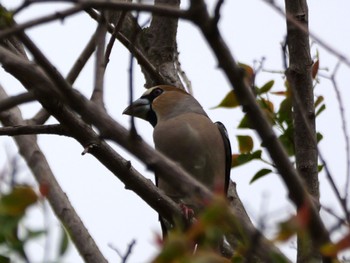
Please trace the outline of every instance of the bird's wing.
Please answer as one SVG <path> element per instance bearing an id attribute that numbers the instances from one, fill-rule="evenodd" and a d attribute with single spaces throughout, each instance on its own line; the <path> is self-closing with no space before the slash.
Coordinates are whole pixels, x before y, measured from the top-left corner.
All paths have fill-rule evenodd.
<path id="1" fill-rule="evenodd" d="M 222 137 L 224 143 L 225 157 L 225 186 L 224 191 L 225 189 L 225 194 L 227 194 L 230 178 L 231 165 L 232 161 L 232 153 L 229 139 L 227 131 L 223 123 L 219 122 L 215 122 L 215 123 L 219 130 Z"/>

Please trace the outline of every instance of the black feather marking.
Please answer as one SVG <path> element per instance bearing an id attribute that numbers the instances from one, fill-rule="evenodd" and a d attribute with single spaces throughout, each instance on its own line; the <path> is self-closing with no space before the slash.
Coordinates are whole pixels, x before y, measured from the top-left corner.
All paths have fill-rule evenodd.
<path id="1" fill-rule="evenodd" d="M 231 165 L 232 161 L 232 153 L 231 149 L 230 142 L 227 131 L 223 123 L 219 122 L 215 122 L 215 123 L 219 130 L 222 137 L 224 143 L 225 155 L 225 194 L 227 194 L 230 178 Z"/>

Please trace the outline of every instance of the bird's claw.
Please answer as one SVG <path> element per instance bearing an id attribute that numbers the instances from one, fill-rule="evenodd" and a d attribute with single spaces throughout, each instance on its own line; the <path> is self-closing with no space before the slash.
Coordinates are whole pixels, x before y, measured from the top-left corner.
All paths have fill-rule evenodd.
<path id="1" fill-rule="evenodd" d="M 189 220 L 194 217 L 194 210 L 186 206 L 186 205 L 182 203 L 180 204 L 179 205 L 181 210 L 187 221 L 188 220 Z"/>

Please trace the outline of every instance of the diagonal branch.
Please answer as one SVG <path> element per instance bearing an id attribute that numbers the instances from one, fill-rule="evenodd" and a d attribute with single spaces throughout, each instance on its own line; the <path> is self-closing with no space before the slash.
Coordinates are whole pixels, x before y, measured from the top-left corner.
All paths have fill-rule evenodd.
<path id="1" fill-rule="evenodd" d="M 192 20 L 199 28 L 216 56 L 220 67 L 224 72 L 226 76 L 235 90 L 239 101 L 242 106 L 244 111 L 246 111 L 251 122 L 261 138 L 263 144 L 267 149 L 278 170 L 280 175 L 286 186 L 289 192 L 289 196 L 298 209 L 304 206 L 310 207 L 310 233 L 312 238 L 318 247 L 330 241 L 328 233 L 318 213 L 318 211 L 306 190 L 301 180 L 289 159 L 281 143 L 278 139 L 266 117 L 256 101 L 251 89 L 245 84 L 242 69 L 238 66 L 215 24 L 209 15 L 203 0 L 194 0 L 191 2 Z"/>

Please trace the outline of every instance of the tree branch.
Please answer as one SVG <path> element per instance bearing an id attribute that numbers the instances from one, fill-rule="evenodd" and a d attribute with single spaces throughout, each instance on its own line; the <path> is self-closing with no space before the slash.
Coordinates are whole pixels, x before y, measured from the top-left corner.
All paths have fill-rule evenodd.
<path id="1" fill-rule="evenodd" d="M 95 72 L 94 87 L 93 92 L 91 98 L 92 101 L 104 108 L 103 93 L 104 95 L 104 86 L 105 64 L 105 41 L 107 30 L 105 26 L 103 25 L 103 21 L 101 21 L 98 25 L 97 30 L 96 28 L 97 47 L 95 55 L 96 55 L 95 64 Z M 107 19 L 103 16 L 100 18 L 104 20 Z"/>
<path id="2" fill-rule="evenodd" d="M 318 157 L 316 136 L 313 85 L 311 71 L 313 64 L 310 53 L 308 25 L 308 8 L 305 0 L 301 1 L 285 0 L 286 9 L 286 13 L 299 23 L 305 30 L 301 30 L 287 19 L 287 42 L 289 54 L 289 67 L 286 72 L 287 79 L 292 91 L 293 113 L 294 141 L 296 164 L 299 176 L 304 180 L 307 190 L 314 199 L 317 209 L 319 209 L 319 192 L 318 169 Z M 298 245 L 297 262 L 307 262 L 315 260 L 320 260 L 321 256 L 317 246 L 313 245 L 314 242 L 305 237 L 304 233 L 298 234 Z"/>
<path id="3" fill-rule="evenodd" d="M 263 144 L 267 149 L 278 170 L 280 175 L 284 182 L 288 190 L 290 198 L 298 209 L 306 206 L 310 208 L 310 233 L 312 238 L 318 247 L 330 241 L 328 233 L 323 223 L 313 202 L 307 192 L 301 180 L 289 159 L 281 143 L 276 136 L 270 124 L 267 120 L 263 112 L 257 103 L 250 87 L 247 86 L 244 81 L 244 75 L 242 69 L 238 66 L 215 24 L 209 15 L 203 0 L 192 0 L 191 5 L 192 21 L 199 27 L 207 41 L 217 58 L 219 65 L 234 88 L 239 101 L 243 108 L 247 112 L 250 122 L 253 124 L 261 139 Z"/>
<path id="4" fill-rule="evenodd" d="M 54 212 L 68 231 L 81 256 L 84 258 L 85 262 L 94 263 L 100 263 L 107 262 L 98 249 L 94 241 L 71 205 L 67 197 L 58 184 L 46 159 L 36 141 L 36 137 L 32 135 L 30 136 L 15 136 L 14 138 L 19 148 L 21 154 L 27 163 L 39 185 L 47 187 L 48 191 L 47 198 Z M 25 125 L 18 107 L 4 112 L 0 112 L 0 120 L 4 125 L 9 126 Z M 0 85 L 0 98 L 4 99 L 8 96 Z"/>
<path id="5" fill-rule="evenodd" d="M 6 110 L 10 109 L 21 104 L 31 102 L 36 100 L 35 96 L 34 96 L 33 92 L 26 92 L 21 94 L 9 97 L 0 101 L 0 112 Z"/>
<path id="6" fill-rule="evenodd" d="M 6 127 L 0 127 L 0 136 L 6 135 L 9 136 L 25 135 L 44 134 L 51 134 L 69 136 L 69 133 L 59 124 L 55 124 L 53 125 L 25 125 Z"/>

